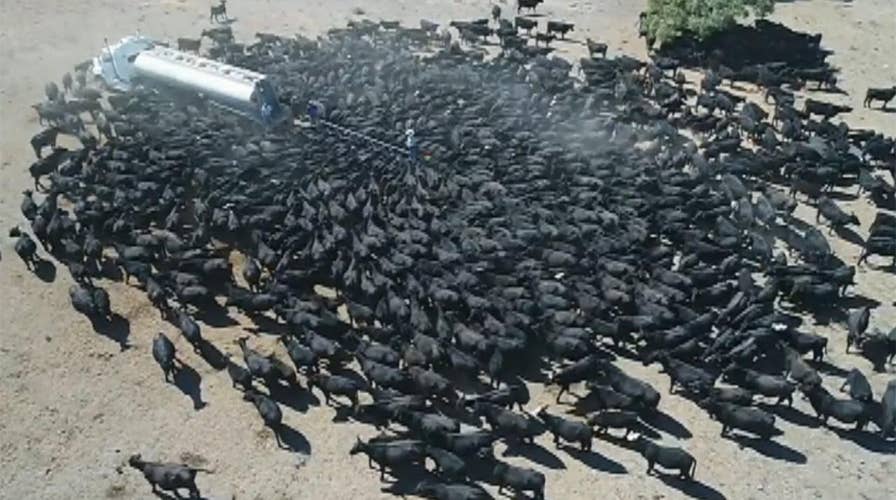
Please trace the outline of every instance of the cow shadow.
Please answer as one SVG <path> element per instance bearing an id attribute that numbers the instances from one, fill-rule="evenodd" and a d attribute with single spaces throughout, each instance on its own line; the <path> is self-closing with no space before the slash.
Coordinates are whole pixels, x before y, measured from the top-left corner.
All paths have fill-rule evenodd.
<path id="1" fill-rule="evenodd" d="M 817 428 L 819 424 L 818 420 L 812 416 L 790 407 L 781 405 L 757 404 L 758 407 L 792 424 L 810 428 Z"/>
<path id="2" fill-rule="evenodd" d="M 224 328 L 238 325 L 239 323 L 229 315 L 228 310 L 216 303 L 199 308 L 193 318 L 214 328 Z"/>
<path id="3" fill-rule="evenodd" d="M 182 393 L 190 398 L 193 403 L 194 410 L 199 410 L 203 408 L 208 404 L 202 400 L 201 389 L 201 377 L 197 371 L 187 364 L 180 361 L 178 368 L 174 373 L 173 383 Z"/>
<path id="4" fill-rule="evenodd" d="M 707 500 L 723 500 L 727 498 L 724 494 L 712 487 L 695 479 L 687 480 L 674 475 L 669 474 L 655 473 L 655 476 L 666 485 L 679 491 L 683 494 L 694 499 Z"/>
<path id="5" fill-rule="evenodd" d="M 109 318 L 90 318 L 92 327 L 95 332 L 119 344 L 121 352 L 126 350 L 131 347 L 128 341 L 130 333 L 130 321 L 117 313 L 113 312 Z"/>
<path id="6" fill-rule="evenodd" d="M 844 377 L 848 375 L 849 371 L 839 367 L 827 361 L 822 360 L 817 362 L 809 361 L 809 364 L 813 366 L 817 371 L 827 375 L 839 377 Z"/>
<path id="7" fill-rule="evenodd" d="M 311 391 L 294 386 L 285 386 L 278 384 L 268 388 L 270 397 L 279 403 L 301 413 L 307 412 L 310 407 L 319 405 L 320 401 Z"/>
<path id="8" fill-rule="evenodd" d="M 281 448 L 290 450 L 290 451 L 310 456 L 312 448 L 310 443 L 303 433 L 285 424 L 282 424 L 276 432 L 279 439 Z"/>
<path id="9" fill-rule="evenodd" d="M 247 315 L 254 324 L 254 326 L 246 328 L 246 330 L 256 335 L 261 333 L 266 334 L 276 335 L 278 336 L 289 332 L 288 326 L 270 317 L 263 314 L 251 314 Z"/>
<path id="10" fill-rule="evenodd" d="M 864 247 L 865 243 L 861 236 L 851 229 L 843 226 L 839 226 L 834 229 L 834 233 L 842 239 L 852 244 L 860 247 Z"/>
<path id="11" fill-rule="evenodd" d="M 213 344 L 204 338 L 200 340 L 198 348 L 198 353 L 201 358 L 207 362 L 210 366 L 216 370 L 222 370 L 226 368 L 227 364 L 227 357 Z"/>
<path id="12" fill-rule="evenodd" d="M 685 426 L 672 416 L 660 410 L 657 410 L 653 413 L 644 415 L 641 420 L 654 429 L 668 434 L 678 439 L 690 439 L 693 435 Z"/>
<path id="13" fill-rule="evenodd" d="M 517 456 L 526 458 L 531 461 L 550 469 L 561 470 L 566 468 L 565 464 L 560 459 L 557 455 L 537 443 L 514 443 L 508 445 L 503 454 L 505 456 Z"/>
<path id="14" fill-rule="evenodd" d="M 438 477 L 424 467 L 406 464 L 402 464 L 390 469 L 386 472 L 387 480 L 390 475 L 393 480 L 385 487 L 381 488 L 381 492 L 403 497 L 414 494 L 417 486 L 423 481 L 439 481 Z"/>
<path id="15" fill-rule="evenodd" d="M 722 438 L 732 440 L 742 447 L 747 447 L 766 457 L 793 463 L 798 464 L 803 464 L 807 463 L 807 457 L 802 453 L 790 447 L 769 439 L 756 438 L 737 434 L 730 434 Z"/>
<path id="16" fill-rule="evenodd" d="M 848 440 L 852 442 L 866 450 L 874 453 L 887 454 L 891 455 L 896 453 L 896 441 L 888 441 L 877 434 L 862 430 L 850 429 L 828 426 L 828 428 L 842 439 Z"/>
<path id="17" fill-rule="evenodd" d="M 854 193 L 849 193 L 842 191 L 830 191 L 827 195 L 830 199 L 838 201 L 853 201 L 859 198 L 859 195 Z"/>
<path id="18" fill-rule="evenodd" d="M 588 467 L 597 471 L 605 472 L 611 474 L 624 474 L 628 471 L 624 465 L 597 452 L 593 451 L 585 451 L 580 449 L 564 446 L 561 449 L 574 458 Z"/>
<path id="19" fill-rule="evenodd" d="M 33 265 L 32 272 L 37 278 L 46 283 L 51 283 L 55 281 L 57 273 L 56 267 L 50 260 L 37 258 Z"/>
<path id="20" fill-rule="evenodd" d="M 168 493 L 162 490 L 155 489 L 157 490 L 152 491 L 153 495 L 158 498 L 162 500 L 182 500 L 184 497 L 177 495 Z M 202 496 L 201 493 L 197 500 L 210 500 L 208 497 Z"/>

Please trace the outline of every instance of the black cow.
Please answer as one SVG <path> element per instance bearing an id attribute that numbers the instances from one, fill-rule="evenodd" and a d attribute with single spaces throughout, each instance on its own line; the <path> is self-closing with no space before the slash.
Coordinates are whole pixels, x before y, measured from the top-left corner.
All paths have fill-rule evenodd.
<path id="1" fill-rule="evenodd" d="M 494 464 L 491 471 L 491 481 L 498 485 L 498 495 L 503 493 L 504 488 L 509 488 L 515 492 L 520 493 L 525 491 L 529 491 L 533 493 L 533 498 L 537 500 L 544 498 L 545 477 L 542 473 L 532 469 L 517 466 L 498 461 L 493 459 Z"/>
<path id="2" fill-rule="evenodd" d="M 370 441 L 365 443 L 358 437 L 355 444 L 350 451 L 350 455 L 355 455 L 363 452 L 368 458 L 368 464 L 372 469 L 374 461 L 379 467 L 380 473 L 380 481 L 384 480 L 387 469 L 409 464 L 422 464 L 425 457 L 425 446 L 422 442 L 413 440 L 387 441 Z"/>
<path id="3" fill-rule="evenodd" d="M 435 500 L 490 500 L 493 498 L 487 492 L 478 486 L 459 483 L 438 483 L 430 481 L 423 481 L 416 486 L 413 493 L 418 496 Z"/>
<path id="4" fill-rule="evenodd" d="M 210 7 L 210 14 L 209 21 L 220 22 L 222 17 L 226 21 L 228 18 L 226 7 L 226 0 L 219 0 L 220 3 L 218 5 Z"/>
<path id="5" fill-rule="evenodd" d="M 695 458 L 685 450 L 677 447 L 669 447 L 661 446 L 641 436 L 636 443 L 636 447 L 641 454 L 647 461 L 647 474 L 652 473 L 656 463 L 664 468 L 679 471 L 679 476 L 683 479 L 693 480 L 697 463 Z"/>
<path id="6" fill-rule="evenodd" d="M 711 416 L 722 424 L 720 435 L 724 436 L 728 434 L 731 429 L 736 429 L 750 433 L 765 439 L 782 434 L 780 430 L 775 427 L 775 416 L 757 408 L 740 406 L 732 403 L 726 403 L 715 401 L 711 399 L 706 399 L 700 402 L 700 406 L 707 410 Z"/>
<path id="7" fill-rule="evenodd" d="M 889 103 L 896 95 L 896 86 L 889 88 L 870 88 L 867 90 L 865 98 L 863 102 L 863 107 L 871 107 L 872 101 L 878 100 L 883 102 L 881 109 L 886 109 Z"/>
<path id="8" fill-rule="evenodd" d="M 543 0 L 518 0 L 518 13 L 524 8 L 530 9 L 532 13 L 536 12 L 537 6 L 545 1 Z"/>
<path id="9" fill-rule="evenodd" d="M 853 214 L 848 214 L 839 207 L 836 203 L 824 195 L 818 200 L 816 219 L 818 223 L 823 215 L 829 222 L 831 230 L 848 224 L 855 225 L 859 225 L 859 219 Z"/>
<path id="10" fill-rule="evenodd" d="M 170 374 L 176 371 L 176 361 L 175 348 L 173 344 L 167 336 L 160 332 L 153 340 L 152 349 L 153 357 L 163 371 L 164 375 L 165 381 L 169 381 Z"/>
<path id="11" fill-rule="evenodd" d="M 547 26 L 547 34 L 556 33 L 560 33 L 561 39 L 565 39 L 565 35 L 570 31 L 574 31 L 574 24 L 566 22 L 558 21 L 548 21 Z"/>
<path id="12" fill-rule="evenodd" d="M 871 417 L 868 407 L 862 401 L 848 400 L 843 400 L 835 398 L 821 385 L 817 385 L 805 391 L 806 396 L 821 422 L 827 425 L 828 418 L 832 417 L 840 422 L 849 424 L 856 423 L 856 430 L 862 430 L 867 424 Z"/>
<path id="13" fill-rule="evenodd" d="M 209 470 L 181 464 L 142 461 L 141 454 L 134 454 L 127 460 L 130 466 L 142 472 L 147 481 L 151 484 L 153 493 L 157 495 L 159 489 L 172 492 L 180 499 L 178 489 L 188 489 L 190 498 L 200 498 L 200 493 L 195 483 L 195 479 L 198 472 L 212 472 Z"/>
<path id="14" fill-rule="evenodd" d="M 819 101 L 809 98 L 804 102 L 804 113 L 811 115 L 817 115 L 822 116 L 825 120 L 829 120 L 837 114 L 851 112 L 852 108 L 848 106 L 837 105 L 823 101 Z"/>
<path id="15" fill-rule="evenodd" d="M 530 33 L 532 29 L 537 28 L 537 21 L 523 17 L 517 16 L 514 20 L 514 25 L 517 30 L 522 29 Z"/>
<path id="16" fill-rule="evenodd" d="M 854 367 L 847 375 L 840 389 L 842 392 L 848 385 L 849 389 L 849 394 L 852 399 L 864 402 L 869 402 L 873 400 L 873 395 L 871 387 L 867 379 L 861 371 Z"/>
<path id="17" fill-rule="evenodd" d="M 602 57 L 606 58 L 608 47 L 607 43 L 596 42 L 589 38 L 587 38 L 586 41 L 589 56 L 593 58 L 596 54 L 600 54 Z"/>
<path id="18" fill-rule="evenodd" d="M 596 428 L 597 433 L 606 433 L 610 428 L 619 429 L 625 429 L 625 435 L 626 439 L 638 422 L 638 416 L 636 412 L 623 410 L 607 409 L 590 414 L 587 419 L 587 423 Z"/>
<path id="19" fill-rule="evenodd" d="M 359 406 L 358 392 L 364 388 L 353 379 L 336 375 L 328 375 L 321 373 L 317 373 L 308 377 L 308 388 L 311 390 L 316 387 L 323 392 L 326 404 L 330 404 L 333 395 L 343 396 L 347 398 L 351 401 L 353 410 Z"/>
<path id="20" fill-rule="evenodd" d="M 724 371 L 724 378 L 758 394 L 765 396 L 778 398 L 777 403 L 787 402 L 788 406 L 792 405 L 792 394 L 796 387 L 782 377 L 764 374 L 748 369 L 731 366 Z"/>
<path id="21" fill-rule="evenodd" d="M 201 45 L 201 39 L 177 38 L 177 44 L 178 50 L 192 52 L 199 52 Z"/>
<path id="22" fill-rule="evenodd" d="M 57 137 L 60 131 L 60 127 L 50 127 L 37 133 L 31 138 L 30 143 L 38 159 L 42 158 L 42 152 L 43 148 L 48 147 L 52 149 L 56 148 Z"/>
<path id="23" fill-rule="evenodd" d="M 593 431 L 590 425 L 584 423 L 566 419 L 558 416 L 549 414 L 546 408 L 542 408 L 537 412 L 537 416 L 542 419 L 550 433 L 553 435 L 555 445 L 559 447 L 561 438 L 567 442 L 578 443 L 585 452 L 591 449 Z"/>

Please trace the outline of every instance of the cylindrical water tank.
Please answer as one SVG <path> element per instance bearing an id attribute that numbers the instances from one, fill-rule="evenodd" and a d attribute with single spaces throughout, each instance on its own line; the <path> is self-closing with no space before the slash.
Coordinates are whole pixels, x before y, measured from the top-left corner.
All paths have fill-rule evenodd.
<path id="1" fill-rule="evenodd" d="M 94 62 L 94 72 L 101 76 L 110 86 L 123 90 L 130 88 L 136 78 L 151 86 L 167 86 L 178 90 L 200 94 L 211 103 L 215 104 L 266 123 L 274 123 L 284 115 L 271 82 L 262 74 L 155 44 L 145 37 L 128 37 L 112 47 L 108 47 Z"/>
<path id="2" fill-rule="evenodd" d="M 257 115 L 260 105 L 258 91 L 258 85 L 266 78 L 262 74 L 163 47 L 156 47 L 137 54 L 133 63 L 138 78 L 164 84 L 178 89 L 200 93 L 215 102 L 241 112 Z"/>

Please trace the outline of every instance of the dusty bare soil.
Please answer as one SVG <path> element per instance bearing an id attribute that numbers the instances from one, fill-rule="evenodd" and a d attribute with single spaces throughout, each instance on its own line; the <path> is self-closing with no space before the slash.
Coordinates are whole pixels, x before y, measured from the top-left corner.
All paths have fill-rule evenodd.
<path id="1" fill-rule="evenodd" d="M 215 474 L 200 475 L 198 483 L 207 498 L 318 499 L 380 498 L 382 484 L 363 458 L 347 455 L 356 435 L 369 436 L 373 428 L 349 422 L 335 423 L 332 407 L 301 405 L 285 411 L 285 422 L 298 431 L 289 441 L 298 451 L 279 450 L 250 405 L 241 401 L 225 373 L 216 371 L 176 340 L 182 359 L 194 369 L 175 386 L 165 384 L 150 354 L 151 339 L 157 331 L 172 331 L 138 290 L 119 284 L 108 284 L 119 319 L 110 336 L 127 334 L 130 349 L 122 351 L 114 340 L 93 332 L 90 323 L 70 307 L 66 291 L 72 280 L 62 268 L 33 275 L 17 259 L 5 231 L 22 220 L 18 210 L 21 190 L 32 183 L 26 170 L 32 156 L 27 140 L 39 127 L 29 105 L 43 98 L 43 84 L 98 51 L 106 37 L 113 41 L 136 30 L 161 38 L 195 35 L 208 24 L 208 0 L 123 1 L 119 0 L 0 0 L 0 227 L 2 231 L 0 281 L 0 498 L 151 498 L 148 484 L 132 469 L 115 470 L 135 451 L 150 459 L 181 460 L 213 469 Z M 796 401 L 794 410 L 778 414 L 785 434 L 770 446 L 719 439 L 719 426 L 685 398 L 664 394 L 660 407 L 666 418 L 658 423 L 664 440 L 686 448 L 699 459 L 694 486 L 645 474 L 643 461 L 636 453 L 603 441 L 595 441 L 595 455 L 583 456 L 554 448 L 548 439 L 541 439 L 542 450 L 509 460 L 534 465 L 548 475 L 547 497 L 555 499 L 602 498 L 779 498 L 884 499 L 896 496 L 894 444 L 814 426 L 806 401 Z M 871 127 L 896 136 L 896 115 L 860 108 L 865 88 L 896 83 L 896 4 L 891 0 L 816 0 L 781 3 L 774 17 L 796 29 L 824 33 L 823 45 L 836 51 L 830 62 L 842 68 L 841 82 L 850 95 L 829 97 L 857 108 L 845 118 L 854 126 Z M 232 0 L 228 6 L 237 34 L 246 39 L 257 31 L 315 34 L 352 18 L 359 7 L 372 19 L 399 19 L 410 25 L 422 17 L 442 21 L 486 15 L 489 1 L 457 0 L 358 1 Z M 636 37 L 635 19 L 645 0 L 567 1 L 549 0 L 539 10 L 548 17 L 576 21 L 575 41 L 590 37 L 609 42 L 612 51 L 644 57 L 644 46 Z M 879 260 L 860 269 L 853 293 L 882 303 L 872 314 L 872 328 L 890 329 L 896 320 L 896 276 L 881 271 Z M 844 324 L 811 325 L 807 327 L 830 337 L 830 362 L 843 369 L 858 367 L 868 373 L 878 398 L 891 374 L 871 374 L 869 362 L 845 353 Z M 245 325 L 203 326 L 206 336 L 223 351 L 236 352 L 232 341 Z M 860 247 L 831 235 L 832 246 L 845 261 L 855 263 Z M 668 380 L 653 367 L 625 366 L 664 390 Z M 845 203 L 860 216 L 863 238 L 874 214 L 865 200 Z M 553 392 L 534 387 L 532 407 L 553 401 Z M 567 43 L 562 51 L 576 58 L 585 51 L 582 45 Z M 814 210 L 802 205 L 797 214 L 808 222 L 814 220 Z M 842 379 L 826 374 L 826 386 L 835 391 Z"/>

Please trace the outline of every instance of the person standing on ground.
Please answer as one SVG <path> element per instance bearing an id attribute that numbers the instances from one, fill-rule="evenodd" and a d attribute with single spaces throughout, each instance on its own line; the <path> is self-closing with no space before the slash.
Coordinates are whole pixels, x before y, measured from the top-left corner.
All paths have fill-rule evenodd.
<path id="1" fill-rule="evenodd" d="M 415 133 L 413 129 L 407 129 L 405 133 L 406 139 L 406 145 L 408 152 L 408 157 L 410 162 L 416 164 L 418 160 L 419 154 L 419 147 L 415 137 Z"/>

